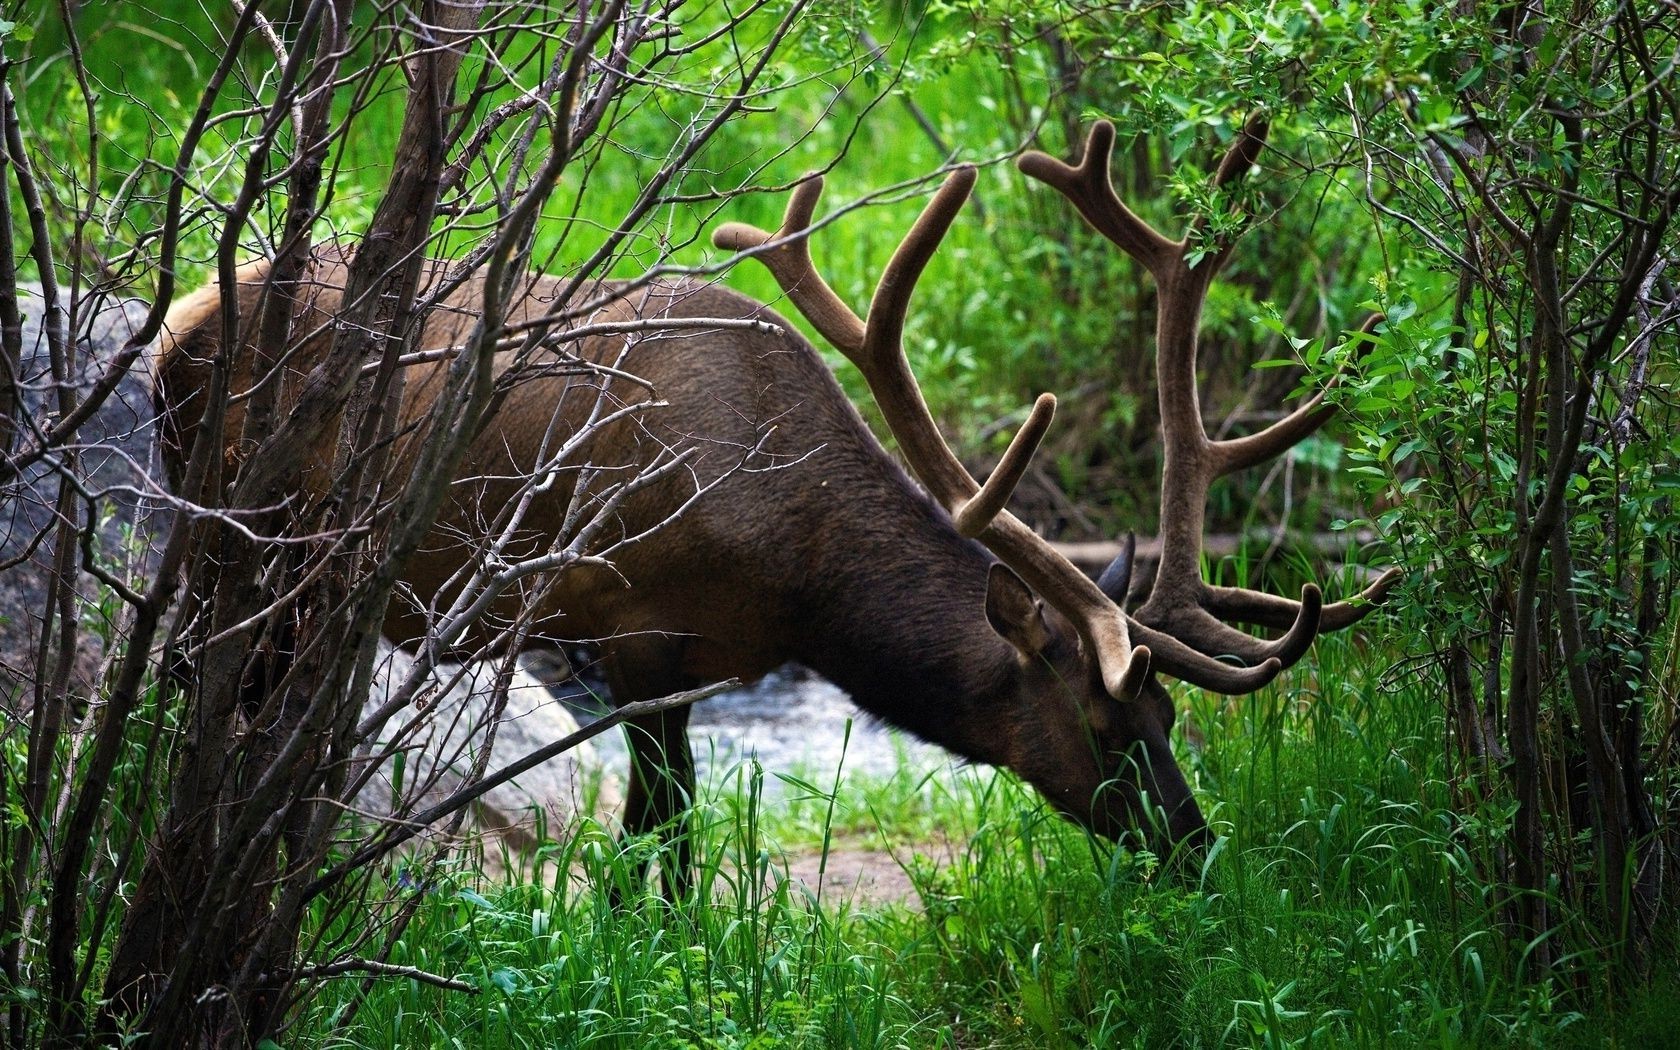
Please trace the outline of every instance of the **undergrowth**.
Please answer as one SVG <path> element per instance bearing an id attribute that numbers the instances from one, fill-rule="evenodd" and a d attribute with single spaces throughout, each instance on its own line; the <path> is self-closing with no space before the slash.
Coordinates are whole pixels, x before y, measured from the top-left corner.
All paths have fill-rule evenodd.
<path id="1" fill-rule="evenodd" d="M 1245 699 L 1183 697 L 1198 746 L 1182 753 L 1222 838 L 1198 871 L 1176 881 L 1153 858 L 1090 840 L 1011 777 L 984 769 L 907 769 L 882 780 L 766 771 L 750 758 L 710 778 L 692 826 L 701 857 L 697 897 L 675 907 L 636 885 L 653 846 L 621 853 L 600 825 L 543 846 L 527 878 L 488 880 L 468 866 L 421 891 L 416 914 L 390 961 L 473 984 L 475 996 L 399 978 L 378 980 L 352 1013 L 358 981 L 331 981 L 294 1029 L 299 1043 L 330 1046 L 685 1047 L 1482 1046 L 1593 1045 L 1667 1030 L 1673 981 L 1626 998 L 1609 995 L 1610 975 L 1586 966 L 1580 987 L 1519 981 L 1523 951 L 1500 931 L 1500 900 L 1487 873 L 1500 814 L 1454 815 L 1452 786 L 1444 776 L 1438 701 L 1430 681 L 1369 673 L 1383 662 L 1343 638 L 1327 638 L 1286 684 Z M 822 855 L 837 844 L 878 849 L 906 872 L 915 892 L 904 901 L 864 902 L 787 877 L 788 854 Z M 614 909 L 612 886 L 632 899 Z"/>

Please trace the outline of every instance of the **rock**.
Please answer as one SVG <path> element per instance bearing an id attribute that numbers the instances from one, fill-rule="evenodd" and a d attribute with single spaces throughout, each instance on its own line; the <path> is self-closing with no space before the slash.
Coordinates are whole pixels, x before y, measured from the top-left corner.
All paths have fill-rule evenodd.
<path id="1" fill-rule="evenodd" d="M 465 785 L 489 730 L 495 663 L 487 662 L 467 666 L 440 665 L 434 678 L 448 690 L 420 697 L 423 713 L 412 703 L 392 716 L 367 754 L 379 753 L 390 741 L 402 740 L 401 793 L 413 801 L 407 812 L 415 812 L 441 801 Z M 564 835 L 584 817 L 617 810 L 617 779 L 604 770 L 591 743 L 585 742 L 487 793 L 470 805 L 463 832 L 483 836 L 487 862 L 529 853 L 544 841 Z M 577 730 L 577 720 L 546 686 L 521 666 L 514 669 L 505 706 L 493 725 L 495 735 L 485 773 L 491 773 Z M 368 717 L 396 691 L 412 671 L 415 662 L 408 653 L 382 646 L 380 662 L 362 717 Z M 377 819 L 390 818 L 400 762 L 389 757 L 357 797 L 356 808 L 363 815 Z M 449 826 L 447 818 L 432 829 L 434 836 Z"/>
<path id="2" fill-rule="evenodd" d="M 130 580 L 147 580 L 157 558 L 151 542 L 158 507 L 141 497 L 153 463 L 151 394 L 143 363 L 138 361 L 70 443 L 80 461 L 76 473 L 93 497 L 97 556 L 106 568 Z M 0 570 L 0 705 L 5 703 L 19 686 L 34 682 L 42 613 L 46 606 L 54 554 L 60 476 L 55 458 L 39 462 L 0 489 L 0 565 L 10 566 Z M 18 307 L 24 318 L 20 375 L 21 405 L 17 443 L 28 443 L 32 426 L 48 426 L 58 415 L 57 389 L 52 375 L 50 349 L 40 325 L 43 302 L 38 287 L 18 286 Z M 138 300 L 97 299 L 93 311 L 77 321 L 78 364 L 73 385 L 84 398 L 143 319 L 146 307 Z M 72 667 L 71 689 L 84 696 L 91 690 L 104 650 L 98 631 L 84 631 Z M 96 608 L 98 583 L 78 569 L 78 590 L 84 602 Z M 78 523 L 85 522 L 89 503 L 77 500 Z"/>

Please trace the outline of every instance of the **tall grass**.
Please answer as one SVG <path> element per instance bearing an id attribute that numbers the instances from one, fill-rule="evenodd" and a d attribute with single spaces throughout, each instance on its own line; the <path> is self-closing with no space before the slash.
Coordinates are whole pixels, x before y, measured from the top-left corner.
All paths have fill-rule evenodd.
<path id="1" fill-rule="evenodd" d="M 649 892 L 615 910 L 607 890 L 632 886 L 648 852 L 626 859 L 598 825 L 543 848 L 533 880 L 484 880 L 468 868 L 423 891 L 418 911 L 392 960 L 476 985 L 477 996 L 442 990 L 407 979 L 379 979 L 349 1025 L 338 1025 L 357 983 L 333 982 L 299 1022 L 299 1042 L 334 1046 L 917 1047 L 1250 1046 L 1456 1047 L 1586 1044 L 1662 1031 L 1675 1015 L 1663 986 L 1629 1002 L 1587 987 L 1516 981 L 1522 949 L 1499 929 L 1499 899 L 1486 878 L 1491 814 L 1456 815 L 1441 748 L 1439 704 L 1428 680 L 1370 673 L 1385 662 L 1361 642 L 1331 636 L 1287 684 L 1239 701 L 1187 695 L 1188 715 L 1207 742 L 1183 754 L 1223 836 L 1201 870 L 1183 881 L 1164 877 L 1153 857 L 1091 841 L 1010 776 L 976 768 L 932 773 L 911 768 L 884 779 L 806 776 L 774 780 L 748 759 L 705 787 L 694 826 L 702 859 L 697 899 L 674 907 Z M 785 852 L 822 853 L 834 843 L 882 848 L 907 872 L 915 892 L 904 901 L 856 903 L 787 878 Z"/>

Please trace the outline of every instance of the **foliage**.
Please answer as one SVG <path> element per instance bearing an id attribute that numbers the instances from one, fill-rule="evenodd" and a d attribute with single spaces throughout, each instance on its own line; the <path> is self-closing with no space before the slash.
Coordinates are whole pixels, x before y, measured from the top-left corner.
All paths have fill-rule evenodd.
<path id="1" fill-rule="evenodd" d="M 1531 942 L 1535 972 L 1585 951 L 1643 969 L 1672 895 L 1663 871 L 1676 843 L 1670 741 L 1678 718 L 1672 662 L 1673 556 L 1680 538 L 1673 363 L 1679 355 L 1673 214 L 1680 203 L 1680 103 L 1670 88 L 1680 36 L 1675 19 L 1624 5 L 1583 5 L 1563 17 L 1506 8 L 1494 26 L 1435 9 L 1404 55 L 1417 73 L 1403 88 L 1367 81 L 1350 86 L 1358 145 L 1385 182 L 1371 204 L 1392 220 L 1401 269 L 1387 284 L 1388 333 L 1360 363 L 1343 399 L 1360 422 L 1354 472 L 1391 505 L 1378 520 L 1414 571 L 1411 602 L 1450 704 L 1467 814 L 1495 811 L 1509 822 L 1500 847 L 1478 862 L 1511 878 L 1511 919 Z M 1444 269 L 1454 284 L 1423 278 L 1407 289 L 1412 273 Z"/>

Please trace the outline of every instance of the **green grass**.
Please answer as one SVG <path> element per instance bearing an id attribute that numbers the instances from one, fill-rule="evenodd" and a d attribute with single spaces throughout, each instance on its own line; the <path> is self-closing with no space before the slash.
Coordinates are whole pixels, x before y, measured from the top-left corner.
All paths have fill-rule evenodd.
<path id="1" fill-rule="evenodd" d="M 1235 703 L 1195 696 L 1190 714 L 1208 743 L 1185 758 L 1224 839 L 1189 885 L 1162 878 L 1152 857 L 1110 849 L 1054 815 L 1012 777 L 977 768 L 930 775 L 909 771 L 881 780 L 793 778 L 767 803 L 764 770 L 750 761 L 713 780 L 696 812 L 703 902 L 672 908 L 650 894 L 614 911 L 604 889 L 631 881 L 608 836 L 597 826 L 545 848 L 536 881 L 487 881 L 463 869 L 425 892 L 392 960 L 476 985 L 479 995 L 439 990 L 405 978 L 380 979 L 348 1026 L 334 1027 L 358 982 L 331 981 L 293 1032 L 301 1046 L 855 1047 L 1312 1046 L 1357 1047 L 1582 1045 L 1664 1031 L 1672 981 L 1630 999 L 1607 996 L 1608 975 L 1574 988 L 1514 981 L 1521 950 L 1498 930 L 1498 900 L 1486 879 L 1491 817 L 1455 818 L 1451 785 L 1442 778 L 1438 706 L 1426 681 L 1379 689 L 1381 660 L 1338 637 L 1319 642 L 1317 666 L 1297 668 L 1285 685 Z M 785 879 L 784 852 L 817 852 L 834 843 L 888 846 L 914 882 L 914 901 L 853 906 Z"/>

